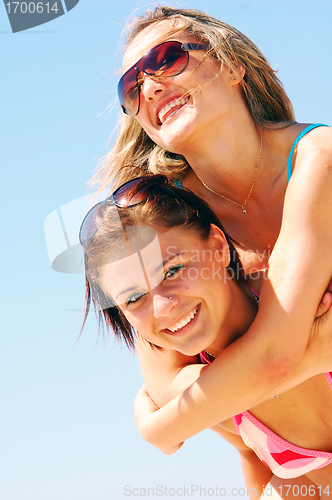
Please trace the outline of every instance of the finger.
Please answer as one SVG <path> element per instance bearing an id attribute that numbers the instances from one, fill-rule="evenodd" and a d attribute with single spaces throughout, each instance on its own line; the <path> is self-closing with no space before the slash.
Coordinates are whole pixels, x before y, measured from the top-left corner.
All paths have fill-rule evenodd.
<path id="1" fill-rule="evenodd" d="M 332 319 L 332 293 L 328 292 L 327 291 L 325 295 L 328 296 L 327 303 L 327 310 L 324 315 L 324 318 L 326 318 L 326 320 L 331 321 Z"/>
<path id="2" fill-rule="evenodd" d="M 332 295 L 330 292 L 326 292 L 323 297 L 319 305 L 318 309 L 316 313 L 316 318 L 320 317 L 326 313 L 330 308 L 332 303 Z"/>

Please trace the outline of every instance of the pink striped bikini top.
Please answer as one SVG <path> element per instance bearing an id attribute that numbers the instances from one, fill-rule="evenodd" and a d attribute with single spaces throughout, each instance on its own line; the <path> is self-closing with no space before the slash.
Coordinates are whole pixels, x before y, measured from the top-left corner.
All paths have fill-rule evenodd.
<path id="1" fill-rule="evenodd" d="M 299 477 L 309 472 L 326 466 L 332 463 L 332 453 L 312 450 L 299 447 L 285 440 L 276 434 L 258 420 L 249 411 L 245 411 L 231 418 L 234 426 L 246 445 L 251 448 L 264 464 L 278 477 L 284 479 L 289 479 Z M 212 361 L 206 351 L 202 351 L 199 355 L 203 364 L 211 364 Z M 332 392 L 332 373 L 325 373 L 325 376 Z"/>

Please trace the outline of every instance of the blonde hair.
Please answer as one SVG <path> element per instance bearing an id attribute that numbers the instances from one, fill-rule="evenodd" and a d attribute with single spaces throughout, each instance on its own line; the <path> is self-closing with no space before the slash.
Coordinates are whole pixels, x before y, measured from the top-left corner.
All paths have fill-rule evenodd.
<path id="1" fill-rule="evenodd" d="M 264 56 L 249 38 L 233 27 L 209 15 L 194 9 L 178 9 L 168 6 L 159 6 L 152 10 L 147 10 L 142 16 L 135 18 L 127 24 L 126 32 L 126 46 L 128 46 L 141 31 L 150 26 L 166 20 L 174 20 L 174 27 L 170 31 L 170 35 L 178 33 L 190 34 L 210 47 L 208 54 L 212 55 L 220 65 L 221 71 L 224 64 L 236 71 L 239 63 L 245 68 L 245 74 L 240 83 L 243 97 L 254 121 L 261 127 L 268 128 L 279 122 L 295 122 L 292 105 L 280 81 Z M 170 179 L 182 179 L 190 167 L 185 158 L 181 155 L 172 153 L 164 149 L 153 142 L 134 117 L 123 115 L 121 126 L 113 146 L 100 167 L 95 174 L 92 180 L 92 185 L 98 184 L 101 191 L 113 182 L 113 186 L 148 172 L 165 174 Z"/>

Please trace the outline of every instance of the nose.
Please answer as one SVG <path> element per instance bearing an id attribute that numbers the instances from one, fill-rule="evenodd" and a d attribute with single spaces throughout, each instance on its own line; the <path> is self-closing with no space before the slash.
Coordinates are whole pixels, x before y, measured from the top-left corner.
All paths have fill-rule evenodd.
<path id="1" fill-rule="evenodd" d="M 143 79 L 142 77 L 143 81 L 141 88 L 141 94 L 144 99 L 148 102 L 153 100 L 157 94 L 162 93 L 165 88 L 165 84 L 161 78 L 159 76 L 158 78 L 150 76 L 146 74 L 144 74 Z"/>
<path id="2" fill-rule="evenodd" d="M 157 294 L 155 294 L 153 298 L 153 313 L 155 318 L 164 317 L 168 316 L 176 305 L 177 304 L 177 300 L 174 296 L 169 296 L 169 297 Z"/>

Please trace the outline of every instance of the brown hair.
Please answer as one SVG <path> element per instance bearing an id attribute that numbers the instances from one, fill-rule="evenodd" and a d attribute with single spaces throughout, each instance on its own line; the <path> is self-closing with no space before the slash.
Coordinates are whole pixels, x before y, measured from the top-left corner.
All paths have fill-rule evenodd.
<path id="1" fill-rule="evenodd" d="M 111 298 L 106 296 L 98 283 L 100 275 L 98 269 L 102 265 L 128 256 L 128 241 L 124 236 L 124 231 L 128 231 L 128 228 L 150 228 L 155 229 L 159 227 L 166 228 L 181 227 L 185 231 L 195 232 L 202 240 L 209 238 L 212 223 L 220 228 L 225 234 L 230 249 L 230 261 L 228 270 L 232 277 L 243 279 L 243 270 L 236 250 L 231 239 L 226 234 L 221 223 L 208 204 L 189 190 L 171 185 L 174 195 L 166 190 L 161 190 L 156 196 L 135 206 L 127 208 L 118 208 L 111 202 L 102 203 L 94 217 L 95 231 L 92 237 L 83 245 L 86 280 L 85 307 L 85 313 L 82 330 L 93 302 L 100 325 L 105 324 L 107 331 L 113 330 L 118 339 L 123 339 L 129 348 L 133 348 L 135 344 L 135 333 L 119 307 L 113 302 Z M 139 244 L 141 249 L 151 241 L 151 235 L 148 230 L 145 235 L 140 231 L 140 240 Z M 162 185 L 167 184 L 167 178 L 159 174 L 153 178 Z"/>
<path id="2" fill-rule="evenodd" d="M 252 41 L 237 29 L 207 14 L 195 9 L 178 9 L 168 6 L 159 6 L 152 10 L 147 10 L 142 16 L 134 18 L 128 22 L 126 30 L 126 46 L 144 29 L 166 20 L 173 20 L 174 22 L 169 34 L 186 33 L 192 35 L 210 47 L 207 54 L 211 54 L 220 64 L 220 71 L 225 64 L 233 69 L 237 68 L 238 63 L 242 64 L 246 71 L 244 76 L 240 83 L 242 94 L 253 119 L 260 127 L 267 128 L 271 127 L 278 122 L 295 122 L 292 105 L 280 81 L 264 56 Z M 169 152 L 156 144 L 152 141 L 134 117 L 123 115 L 121 121 L 121 126 L 113 147 L 92 179 L 92 184 L 99 184 L 100 189 L 108 188 L 116 174 L 120 183 L 147 172 L 162 173 L 172 179 L 182 178 L 190 167 L 183 156 Z M 125 164 L 133 167 L 123 168 Z"/>

